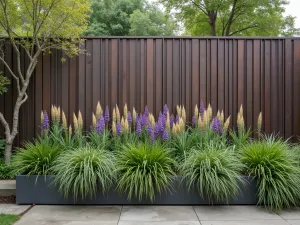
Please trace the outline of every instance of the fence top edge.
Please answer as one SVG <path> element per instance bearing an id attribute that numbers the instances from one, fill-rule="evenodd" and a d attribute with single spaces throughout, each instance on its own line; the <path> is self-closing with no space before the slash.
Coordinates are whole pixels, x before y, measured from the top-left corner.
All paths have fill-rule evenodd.
<path id="1" fill-rule="evenodd" d="M 300 40 L 300 37 L 277 37 L 257 36 L 242 36 L 244 37 L 238 36 L 225 36 L 227 37 L 221 36 L 83 36 L 80 38 L 87 39 L 208 39 L 237 40 L 241 39 L 242 40 L 291 40 L 295 39 L 296 40 Z"/>

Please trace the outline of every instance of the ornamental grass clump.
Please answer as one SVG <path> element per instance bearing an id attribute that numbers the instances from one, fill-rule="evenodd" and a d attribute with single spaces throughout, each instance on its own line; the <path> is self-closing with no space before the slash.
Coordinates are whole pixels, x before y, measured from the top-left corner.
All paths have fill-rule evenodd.
<path id="1" fill-rule="evenodd" d="M 144 144 L 130 145 L 124 147 L 123 151 L 120 151 L 117 156 L 116 170 L 118 175 L 118 182 L 117 189 L 122 192 L 128 193 L 128 197 L 129 201 L 133 197 L 140 199 L 138 200 L 147 199 L 154 200 L 156 193 L 160 193 L 172 189 L 172 182 L 175 175 L 174 169 L 175 167 L 175 162 L 172 158 L 169 150 L 162 145 L 156 144 L 151 145 L 143 143 Z"/>
<path id="2" fill-rule="evenodd" d="M 53 175 L 52 167 L 54 162 L 61 152 L 61 147 L 58 145 L 52 142 L 50 138 L 45 137 L 36 140 L 32 143 L 25 143 L 24 147 L 19 149 L 18 151 L 12 159 L 13 174 L 32 175 Z"/>
<path id="3" fill-rule="evenodd" d="M 244 182 L 241 177 L 241 173 L 243 166 L 234 153 L 233 149 L 225 146 L 220 143 L 211 142 L 201 149 L 194 149 L 189 153 L 187 158 L 183 161 L 180 170 L 183 177 L 183 181 L 187 184 L 188 191 L 195 187 L 199 190 L 199 194 L 203 199 L 207 199 L 213 203 L 214 201 L 219 202 L 223 201 L 227 202 L 239 193 L 239 185 Z"/>
<path id="4" fill-rule="evenodd" d="M 247 169 L 246 174 L 258 180 L 258 204 L 263 205 L 272 210 L 279 211 L 284 208 L 296 206 L 300 199 L 300 175 L 299 163 L 297 160 L 297 152 L 293 151 L 287 141 L 284 141 L 275 137 L 276 136 L 270 135 L 272 136 L 264 137 L 260 140 L 254 141 L 246 145 L 241 152 L 241 159 Z"/>
<path id="5" fill-rule="evenodd" d="M 109 190 L 115 179 L 114 169 L 115 167 L 115 163 L 113 154 L 108 151 L 104 149 L 95 148 L 90 146 L 86 146 L 64 152 L 55 162 L 53 169 L 54 173 L 56 174 L 54 182 L 58 185 L 60 192 L 62 192 L 65 197 L 68 197 L 70 193 L 76 200 L 79 196 L 83 199 L 90 197 L 90 198 L 95 197 L 99 184 L 103 193 Z"/>

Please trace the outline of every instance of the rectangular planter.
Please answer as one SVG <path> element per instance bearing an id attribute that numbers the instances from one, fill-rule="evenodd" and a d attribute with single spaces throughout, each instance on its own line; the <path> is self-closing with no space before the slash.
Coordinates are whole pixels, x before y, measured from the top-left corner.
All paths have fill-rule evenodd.
<path id="1" fill-rule="evenodd" d="M 58 189 L 58 187 L 53 184 L 53 176 L 25 176 L 21 175 L 16 177 L 16 204 L 41 204 L 54 205 L 67 204 L 71 205 L 75 204 L 92 205 L 128 205 L 130 204 L 137 205 L 207 205 L 211 204 L 218 205 L 226 204 L 235 205 L 253 205 L 257 204 L 256 191 L 257 193 L 256 181 L 252 180 L 247 177 L 243 177 L 246 181 L 246 185 L 240 185 L 241 192 L 236 198 L 232 199 L 228 202 L 210 202 L 206 199 L 202 199 L 199 195 L 197 189 L 193 189 L 188 192 L 184 184 L 180 184 L 178 177 L 174 181 L 174 189 L 172 193 L 168 192 L 164 192 L 160 195 L 158 194 L 153 202 L 146 200 L 140 201 L 133 197 L 130 202 L 128 199 L 126 193 L 120 193 L 112 189 L 112 190 L 103 195 L 100 189 L 95 197 L 91 199 L 88 198 L 83 200 L 80 198 L 75 202 L 72 196 L 64 198 Z"/>

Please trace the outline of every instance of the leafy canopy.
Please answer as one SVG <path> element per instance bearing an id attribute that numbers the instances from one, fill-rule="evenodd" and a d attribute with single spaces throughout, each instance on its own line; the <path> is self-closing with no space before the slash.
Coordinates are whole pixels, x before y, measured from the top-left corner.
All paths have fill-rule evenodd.
<path id="1" fill-rule="evenodd" d="M 91 6 L 92 11 L 88 28 L 84 34 L 90 36 L 119 36 L 138 35 L 142 36 L 155 35 L 172 35 L 175 28 L 175 24 L 173 20 L 167 16 L 163 11 L 153 4 L 149 4 L 144 0 L 93 0 Z"/>
<path id="2" fill-rule="evenodd" d="M 2 72 L 0 72 L 0 95 L 5 94 L 3 93 L 7 92 L 8 88 L 7 90 L 7 85 L 11 84 L 10 83 L 10 80 L 5 76 L 2 75 Z"/>
<path id="3" fill-rule="evenodd" d="M 39 50 L 44 51 L 51 48 L 56 48 L 63 49 L 66 53 L 71 55 L 77 53 L 78 49 L 77 45 L 80 38 L 80 34 L 86 29 L 89 9 L 91 8 L 88 0 L 68 0 L 64 1 L 58 0 L 34 0 L 30 1 L 20 0 L 0 0 L 0 32 L 5 36 L 10 38 L 10 41 L 16 42 L 28 50 L 27 55 L 33 57 L 33 54 Z M 13 38 L 19 38 L 24 37 L 19 41 Z M 35 45 L 36 49 L 33 48 Z"/>
<path id="4" fill-rule="evenodd" d="M 290 2 L 286 0 L 250 0 L 252 1 L 246 0 L 160 0 L 165 5 L 169 12 L 175 13 L 177 19 L 183 21 L 188 34 L 195 35 L 242 36 L 280 36 L 278 35 L 289 36 L 299 34 L 299 29 L 295 29 L 295 18 L 291 16 L 284 16 L 285 9 L 284 7 Z"/>

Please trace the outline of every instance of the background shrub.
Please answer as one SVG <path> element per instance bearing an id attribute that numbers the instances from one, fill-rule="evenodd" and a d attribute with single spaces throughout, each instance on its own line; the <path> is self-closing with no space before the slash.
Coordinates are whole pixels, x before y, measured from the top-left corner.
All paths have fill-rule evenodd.
<path id="1" fill-rule="evenodd" d="M 13 170 L 13 166 L 12 168 L 11 164 L 6 165 L 3 160 L 0 160 L 0 180 L 13 179 L 15 179 L 16 174 L 14 174 Z"/>
<path id="2" fill-rule="evenodd" d="M 40 138 L 32 143 L 25 143 L 24 148 L 20 148 L 13 158 L 11 163 L 13 168 L 13 174 L 32 175 L 49 175 L 53 174 L 51 169 L 54 161 L 58 156 L 60 154 L 61 150 L 60 146 L 56 145 L 48 138 Z"/>
<path id="3" fill-rule="evenodd" d="M 86 146 L 64 152 L 55 162 L 53 169 L 56 175 L 54 182 L 59 185 L 59 189 L 64 195 L 66 197 L 71 193 L 75 200 L 80 196 L 83 199 L 87 197 L 91 198 L 96 195 L 98 183 L 100 185 L 103 193 L 109 189 L 113 182 L 115 177 L 114 176 L 115 163 L 113 154 L 108 151 L 104 149 L 95 148 L 90 146 Z"/>
<path id="4" fill-rule="evenodd" d="M 0 137 L 0 158 L 3 159 L 4 158 L 5 146 L 5 139 L 1 139 Z"/>
<path id="5" fill-rule="evenodd" d="M 174 174 L 175 161 L 171 158 L 169 150 L 162 145 L 158 144 L 151 145 L 144 143 L 142 144 L 125 146 L 123 150 L 118 153 L 117 158 L 118 186 L 117 188 L 121 191 L 128 193 L 128 199 L 132 199 L 132 196 L 137 197 L 140 201 L 144 198 L 154 200 L 156 192 L 160 193 L 163 191 L 170 190 L 175 172 Z"/>
<path id="6" fill-rule="evenodd" d="M 270 137 L 265 137 L 261 140 L 254 141 L 245 146 L 241 153 L 242 161 L 247 166 L 247 175 L 255 177 L 258 181 L 258 203 L 264 205 L 272 210 L 281 210 L 282 208 L 289 207 L 296 205 L 300 198 L 300 178 L 299 161 L 298 163 L 296 152 L 290 150 L 291 146 L 285 141 L 278 139 L 274 136 L 268 136 Z"/>
<path id="7" fill-rule="evenodd" d="M 234 152 L 233 148 L 226 147 L 221 143 L 211 142 L 203 148 L 198 148 L 191 151 L 186 159 L 182 161 L 181 171 L 184 181 L 187 183 L 188 191 L 193 187 L 197 187 L 200 195 L 203 198 L 208 198 L 209 201 L 227 201 L 235 196 L 239 191 L 239 183 L 243 182 L 240 173 L 243 167 L 241 163 L 237 158 Z"/>

